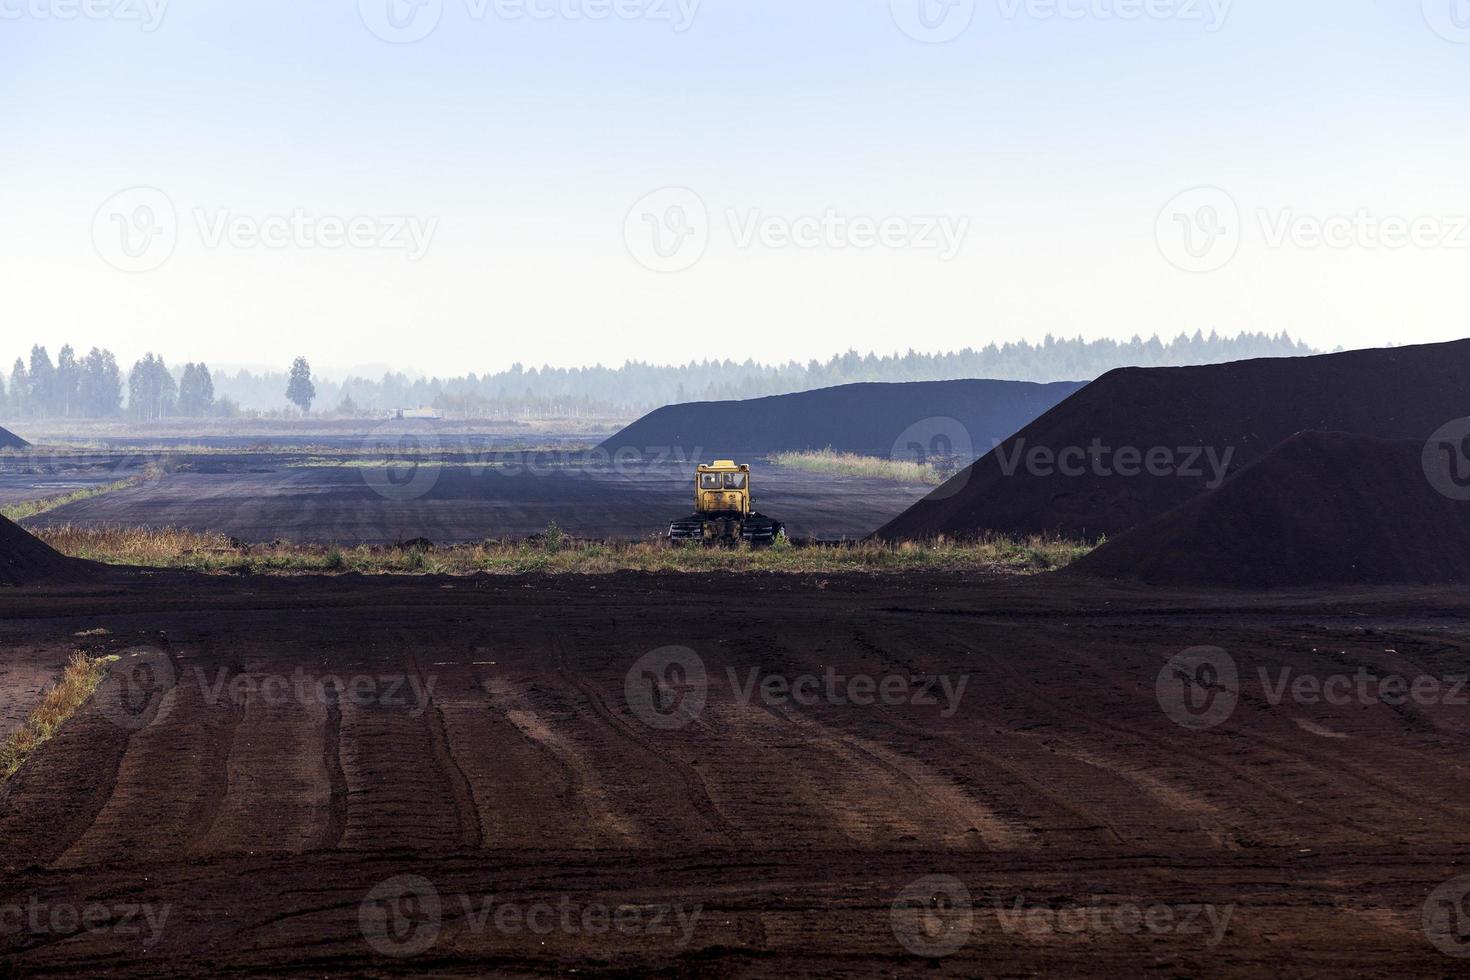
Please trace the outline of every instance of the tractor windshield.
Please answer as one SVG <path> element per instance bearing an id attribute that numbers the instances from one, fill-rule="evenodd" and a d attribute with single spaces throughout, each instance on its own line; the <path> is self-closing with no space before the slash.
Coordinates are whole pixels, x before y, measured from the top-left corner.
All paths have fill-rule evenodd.
<path id="1" fill-rule="evenodd" d="M 743 473 L 728 473 L 724 475 L 724 488 L 729 489 L 739 490 L 745 488 L 746 482 L 746 475 Z"/>
<path id="2" fill-rule="evenodd" d="M 703 473 L 700 477 L 700 485 L 701 489 L 710 490 L 717 490 L 721 488 L 721 475 L 717 473 Z"/>

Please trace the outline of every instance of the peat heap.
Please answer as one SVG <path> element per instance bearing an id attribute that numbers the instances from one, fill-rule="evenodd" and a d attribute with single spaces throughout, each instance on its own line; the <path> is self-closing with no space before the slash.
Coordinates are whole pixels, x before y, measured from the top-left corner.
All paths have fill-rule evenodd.
<path id="1" fill-rule="evenodd" d="M 1108 543 L 1072 566 L 1069 573 L 1167 586 L 1219 586 L 1249 588 L 1320 585 L 1421 584 L 1470 582 L 1470 467 L 1418 442 L 1390 442 L 1357 435 L 1312 432 L 1299 434 L 1210 491 Z"/>
<path id="2" fill-rule="evenodd" d="M 965 456 L 962 466 L 1082 388 L 1081 382 L 1042 384 L 984 379 L 902 383 L 863 383 L 746 400 L 688 403 L 663 407 L 634 422 L 601 444 L 609 454 L 628 449 L 643 455 L 682 451 L 686 460 L 695 457 L 726 458 L 783 451 L 819 451 L 825 449 L 871 456 L 906 458 L 942 456 L 950 451 Z"/>
<path id="3" fill-rule="evenodd" d="M 1055 533 L 1075 538 L 1114 537 L 1222 483 L 1225 476 L 1257 460 L 1299 431 L 1331 431 L 1422 442 L 1450 422 L 1470 415 L 1470 340 L 1442 344 L 1176 368 L 1123 369 L 1107 374 L 1038 419 L 877 532 L 878 537 L 891 540 L 974 536 L 988 531 L 1016 535 Z"/>
<path id="4" fill-rule="evenodd" d="M 0 587 L 9 587 L 82 581 L 93 576 L 97 567 L 91 563 L 63 556 L 8 519 L 0 516 Z"/>

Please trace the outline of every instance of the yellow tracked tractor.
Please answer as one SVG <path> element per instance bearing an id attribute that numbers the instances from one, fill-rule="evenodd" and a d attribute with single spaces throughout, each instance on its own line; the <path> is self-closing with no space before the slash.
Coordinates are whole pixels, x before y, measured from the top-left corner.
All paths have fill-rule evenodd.
<path id="1" fill-rule="evenodd" d="M 695 514 L 671 523 L 668 535 L 671 540 L 733 543 L 743 540 L 754 544 L 769 543 L 786 537 L 784 525 L 755 512 L 752 505 L 750 466 L 727 460 L 718 460 L 710 465 L 698 465 L 695 476 Z"/>

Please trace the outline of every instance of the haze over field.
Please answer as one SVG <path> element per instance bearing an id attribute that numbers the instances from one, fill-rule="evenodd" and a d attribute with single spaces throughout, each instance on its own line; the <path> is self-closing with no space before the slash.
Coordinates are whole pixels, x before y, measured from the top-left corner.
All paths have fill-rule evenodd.
<path id="1" fill-rule="evenodd" d="M 578 2 L 430 3 L 389 10 L 390 0 L 313 5 L 267 0 L 242 6 L 106 0 L 79 10 L 33 0 L 4 8 L 0 127 L 5 137 L 3 322 L 31 343 L 110 347 L 125 366 L 151 350 L 176 363 L 283 365 L 302 353 L 325 375 L 372 363 L 443 377 L 537 365 L 823 360 L 840 351 L 956 350 L 1051 334 L 1094 338 L 1287 330 L 1317 350 L 1452 339 L 1462 327 L 1459 298 L 1470 234 L 1461 188 L 1470 135 L 1462 124 L 1466 39 L 1444 2 L 1284 4 L 1270 0 L 1163 0 L 1137 16 L 1104 0 L 930 4 L 926 1 L 633 0 L 608 17 Z"/>
<path id="2" fill-rule="evenodd" d="M 1047 339 L 1034 345 L 1025 341 L 939 354 L 909 352 L 901 356 L 860 356 L 854 350 L 819 362 L 772 364 L 716 358 L 678 366 L 629 362 L 620 366 L 565 369 L 516 365 L 502 372 L 427 378 L 393 370 L 336 377 L 314 374 L 311 404 L 320 412 L 344 416 L 426 405 L 453 417 L 638 414 L 667 404 L 757 397 L 862 382 L 899 382 L 986 379 L 1041 382 L 1089 380 L 1117 367 L 1202 364 L 1250 358 L 1306 355 L 1313 351 L 1286 335 L 1243 334 L 1232 339 L 1198 333 L 1165 341 L 1135 337 L 1126 343 Z M 94 349 L 81 356 L 71 346 L 62 347 L 53 363 L 48 349 L 32 344 L 29 356 L 16 359 L 7 378 L 0 377 L 0 419 L 233 416 L 243 412 L 279 412 L 289 407 L 290 376 L 285 370 L 223 370 L 192 362 L 170 364 L 149 354 L 127 369 L 107 350 Z"/>

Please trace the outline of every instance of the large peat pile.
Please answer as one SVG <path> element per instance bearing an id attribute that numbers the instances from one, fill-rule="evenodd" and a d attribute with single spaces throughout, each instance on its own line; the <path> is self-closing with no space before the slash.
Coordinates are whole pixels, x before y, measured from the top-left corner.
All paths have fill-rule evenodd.
<path id="1" fill-rule="evenodd" d="M 749 400 L 687 403 L 660 408 L 628 426 L 602 444 L 608 453 L 631 449 L 643 455 L 683 451 L 684 456 L 727 457 L 783 451 L 818 451 L 829 447 L 837 451 L 874 456 L 944 455 L 950 450 L 973 459 L 1079 390 L 1082 383 L 1039 384 L 984 379 L 887 384 L 863 383 Z"/>
<path id="2" fill-rule="evenodd" d="M 1462 460 L 1432 458 L 1426 466 L 1424 443 L 1387 441 L 1339 433 L 1302 433 L 1227 480 L 1218 490 L 1206 493 L 1104 545 L 1071 568 L 1076 573 L 1099 577 L 1132 579 L 1156 585 L 1268 588 L 1285 586 L 1470 582 L 1470 492 L 1456 492 L 1451 473 L 1469 484 Z"/>
<path id="3" fill-rule="evenodd" d="M 889 539 L 973 536 L 988 531 L 1012 534 L 1054 533 L 1091 539 L 1117 535 L 1219 485 L 1225 475 L 1249 464 L 1300 431 L 1332 431 L 1422 442 L 1454 419 L 1470 416 L 1470 342 L 1464 342 L 1180 368 L 1125 369 L 1111 372 L 1059 405 L 877 532 Z"/>

